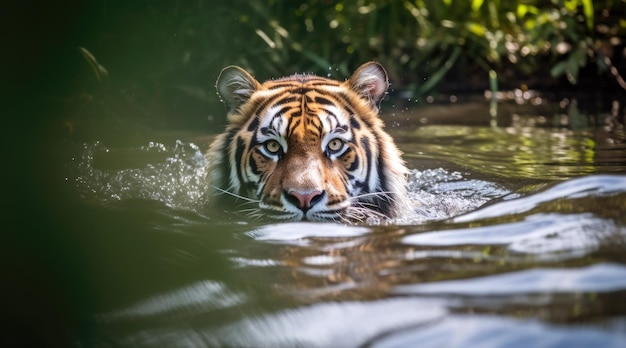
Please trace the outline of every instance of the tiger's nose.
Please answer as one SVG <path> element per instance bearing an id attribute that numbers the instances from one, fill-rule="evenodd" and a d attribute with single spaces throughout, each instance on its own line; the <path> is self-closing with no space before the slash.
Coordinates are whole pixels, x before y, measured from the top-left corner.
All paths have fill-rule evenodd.
<path id="1" fill-rule="evenodd" d="M 301 209 L 301 210 L 306 211 L 316 204 L 322 199 L 324 192 L 319 190 L 303 191 L 289 190 L 287 193 L 286 198 Z"/>

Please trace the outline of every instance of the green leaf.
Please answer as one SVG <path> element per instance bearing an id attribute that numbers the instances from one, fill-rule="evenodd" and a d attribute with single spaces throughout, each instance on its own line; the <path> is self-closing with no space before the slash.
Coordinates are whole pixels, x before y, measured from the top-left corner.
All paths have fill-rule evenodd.
<path id="1" fill-rule="evenodd" d="M 517 7 L 517 14 L 518 18 L 522 18 L 528 13 L 536 15 L 539 13 L 539 9 L 536 6 L 523 4 L 519 4 Z"/>
<path id="2" fill-rule="evenodd" d="M 562 61 L 554 65 L 550 71 L 550 75 L 553 77 L 557 77 L 563 74 L 566 68 L 566 61 Z"/>
<path id="3" fill-rule="evenodd" d="M 586 19 L 588 29 L 593 30 L 594 24 L 594 16 L 593 1 L 591 0 L 581 0 L 581 1 L 583 5 L 583 12 Z"/>
<path id="4" fill-rule="evenodd" d="M 466 28 L 472 33 L 478 36 L 479 37 L 484 37 L 486 32 L 486 29 L 484 25 L 478 23 L 472 22 L 468 23 L 467 22 Z"/>
<path id="5" fill-rule="evenodd" d="M 472 0 L 472 2 L 471 7 L 473 12 L 477 12 L 481 7 L 483 4 L 484 0 Z"/>
<path id="6" fill-rule="evenodd" d="M 461 52 L 461 46 L 454 46 L 454 50 L 450 56 L 446 61 L 427 81 L 427 82 L 422 85 L 418 90 L 418 94 L 422 94 L 425 93 L 434 87 L 445 75 L 452 67 L 456 62 Z"/>
<path id="7" fill-rule="evenodd" d="M 574 12 L 575 12 L 578 5 L 578 0 L 566 0 L 564 1 L 563 2 L 563 7 L 568 11 L 573 13 Z"/>

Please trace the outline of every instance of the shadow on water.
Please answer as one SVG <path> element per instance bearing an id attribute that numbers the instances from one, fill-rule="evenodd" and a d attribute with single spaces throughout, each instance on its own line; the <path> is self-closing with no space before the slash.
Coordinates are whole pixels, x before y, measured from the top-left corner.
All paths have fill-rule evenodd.
<path id="1" fill-rule="evenodd" d="M 398 224 L 343 225 L 312 223 L 271 223 L 247 221 L 239 215 L 205 209 L 204 152 L 211 138 L 188 134 L 154 134 L 133 144 L 96 142 L 68 143 L 59 156 L 64 168 L 50 178 L 67 200 L 56 221 L 55 241 L 38 247 L 48 255 L 39 257 L 63 280 L 58 295 L 73 309 L 72 340 L 78 346 L 118 347 L 205 346 L 434 346 L 524 347 L 541 345 L 623 347 L 626 343 L 626 153 L 623 129 L 547 127 L 533 123 L 545 116 L 521 115 L 512 123 L 494 128 L 487 123 L 472 125 L 434 124 L 428 107 L 386 117 L 411 169 L 408 188 L 420 218 Z M 403 119 L 426 119 L 420 127 L 402 126 Z"/>

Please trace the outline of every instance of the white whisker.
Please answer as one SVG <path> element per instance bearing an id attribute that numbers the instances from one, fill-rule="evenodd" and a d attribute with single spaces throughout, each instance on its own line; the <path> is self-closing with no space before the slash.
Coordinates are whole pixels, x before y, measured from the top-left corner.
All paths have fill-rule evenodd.
<path id="1" fill-rule="evenodd" d="M 251 213 L 258 212 L 258 208 L 249 208 L 245 209 L 241 209 L 237 210 L 237 212 L 242 213 Z"/>
<path id="2" fill-rule="evenodd" d="M 352 207 L 359 208 L 367 208 L 365 209 L 374 208 L 378 208 L 378 204 L 377 206 L 375 203 L 359 201 L 354 203 L 356 204 L 356 205 Z"/>
<path id="3" fill-rule="evenodd" d="M 380 212 L 380 207 L 376 204 L 375 199 L 381 199 L 391 201 L 395 201 L 392 195 L 393 192 L 380 191 L 364 193 L 347 198 L 351 205 L 347 207 L 337 208 L 319 212 L 310 218 L 314 220 L 321 221 L 343 223 L 347 224 L 364 223 L 372 221 L 388 221 L 389 217 Z M 276 207 L 264 207 L 261 200 L 254 199 L 236 194 L 222 188 L 213 186 L 215 190 L 222 194 L 228 195 L 239 200 L 237 212 L 245 216 L 252 221 L 261 221 L 268 220 L 287 221 L 297 219 L 293 214 L 286 211 L 282 211 Z M 261 204 L 260 208 L 257 204 Z"/>
<path id="4" fill-rule="evenodd" d="M 345 217 L 354 220 L 351 222 L 368 222 L 374 220 L 372 219 L 377 219 L 381 221 L 386 221 L 390 218 L 384 214 L 380 212 L 366 207 L 360 206 L 354 206 L 349 208 L 345 214 L 344 213 Z"/>
<path id="5" fill-rule="evenodd" d="M 212 186 L 212 188 L 216 189 L 216 190 L 242 200 L 244 200 L 253 203 L 260 203 L 260 200 L 255 200 L 244 196 L 238 195 L 223 189 L 215 186 Z"/>
<path id="6" fill-rule="evenodd" d="M 350 201 L 359 200 L 359 199 L 371 197 L 375 197 L 388 199 L 390 201 L 395 202 L 396 200 L 389 195 L 394 193 L 395 192 L 387 191 L 379 191 L 377 192 L 370 192 L 350 197 L 349 198 Z"/>
<path id="7" fill-rule="evenodd" d="M 376 192 L 369 192 L 353 196 L 349 197 L 349 199 L 357 199 L 372 196 L 377 196 L 382 195 L 387 196 L 387 194 L 390 194 L 394 192 L 386 191 L 378 191 Z"/>

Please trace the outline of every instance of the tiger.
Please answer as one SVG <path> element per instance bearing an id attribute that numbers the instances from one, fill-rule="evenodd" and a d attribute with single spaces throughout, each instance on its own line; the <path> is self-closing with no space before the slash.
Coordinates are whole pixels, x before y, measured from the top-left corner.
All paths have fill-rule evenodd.
<path id="1" fill-rule="evenodd" d="M 389 83 L 387 73 L 381 64 L 372 61 L 359 66 L 348 80 L 341 81 L 309 74 L 296 74 L 259 83 L 247 70 L 237 66 L 227 66 L 221 72 L 216 83 L 217 94 L 228 108 L 226 129 L 213 140 L 207 151 L 208 166 L 206 171 L 210 196 L 221 202 L 229 201 L 239 206 L 249 217 L 282 221 L 299 221 L 355 223 L 375 220 L 384 221 L 410 217 L 415 213 L 406 185 L 408 171 L 401 152 L 385 129 L 379 114 L 380 103 L 388 93 Z"/>

